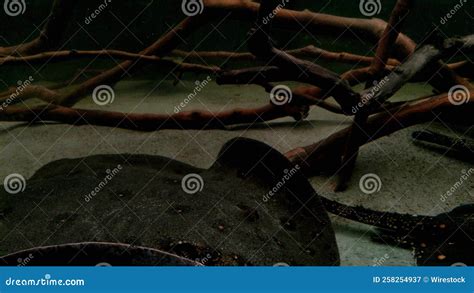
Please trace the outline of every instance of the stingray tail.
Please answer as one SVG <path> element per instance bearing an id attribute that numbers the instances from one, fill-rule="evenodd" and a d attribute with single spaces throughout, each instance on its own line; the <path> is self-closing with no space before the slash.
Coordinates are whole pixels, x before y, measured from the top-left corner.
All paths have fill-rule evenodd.
<path id="1" fill-rule="evenodd" d="M 321 196 L 322 202 L 328 212 L 347 219 L 379 228 L 389 230 L 400 232 L 410 232 L 428 218 L 432 218 L 427 216 L 415 216 L 407 214 L 401 214 L 393 212 L 384 212 L 371 210 L 360 206 L 352 207 L 326 198 Z"/>

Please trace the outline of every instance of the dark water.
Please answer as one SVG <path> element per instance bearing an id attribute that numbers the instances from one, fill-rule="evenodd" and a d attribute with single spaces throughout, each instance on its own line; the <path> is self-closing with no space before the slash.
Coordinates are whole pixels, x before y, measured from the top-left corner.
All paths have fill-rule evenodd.
<path id="1" fill-rule="evenodd" d="M 181 11 L 181 0 L 141 0 L 127 1 L 113 0 L 104 12 L 89 25 L 85 25 L 85 18 L 103 1 L 82 0 L 78 5 L 74 15 L 71 20 L 70 35 L 76 32 L 80 24 L 87 32 L 81 31 L 76 34 L 69 44 L 74 48 L 104 47 L 113 42 L 113 47 L 131 50 L 136 50 L 153 41 L 161 34 L 184 17 Z M 409 17 L 404 31 L 417 42 L 435 25 L 439 26 L 446 35 L 464 35 L 472 32 L 474 21 L 474 1 L 464 0 L 424 0 L 416 1 L 413 12 Z M 26 0 L 27 11 L 20 17 L 9 17 L 4 14 L 0 14 L 0 45 L 16 43 L 34 36 L 34 28 L 39 26 L 48 14 L 53 1 L 49 0 Z M 343 1 L 326 1 L 292 1 L 288 8 L 299 10 L 307 9 L 318 12 L 349 17 L 367 17 L 360 13 L 358 0 Z M 243 36 L 247 31 L 247 25 L 223 24 L 221 31 L 229 38 L 224 39 L 216 32 L 201 45 L 205 47 L 210 47 L 217 43 L 225 48 L 230 49 L 242 39 L 237 36 Z M 387 20 L 396 0 L 381 0 L 381 12 L 374 16 Z M 440 24 L 441 19 L 461 1 L 464 7 L 457 12 L 445 25 Z M 201 34 L 207 34 L 209 30 L 204 28 Z M 128 30 L 124 31 L 124 25 L 128 25 Z M 198 36 L 194 40 L 201 40 Z M 349 49 L 351 44 L 346 44 Z"/>

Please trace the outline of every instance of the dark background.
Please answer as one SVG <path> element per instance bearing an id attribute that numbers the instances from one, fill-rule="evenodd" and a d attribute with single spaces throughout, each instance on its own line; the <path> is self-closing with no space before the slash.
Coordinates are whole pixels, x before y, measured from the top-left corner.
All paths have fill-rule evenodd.
<path id="1" fill-rule="evenodd" d="M 174 25 L 184 18 L 180 0 L 139 0 L 129 1 L 113 0 L 101 14 L 89 24 L 85 24 L 85 19 L 104 1 L 81 0 L 71 18 L 66 38 L 74 37 L 65 45 L 64 49 L 118 49 L 130 51 L 139 51 L 153 42 Z M 440 18 L 445 15 L 457 4 L 459 0 L 418 0 L 404 28 L 406 34 L 418 42 L 435 26 L 439 26 L 442 32 L 448 36 L 471 34 L 474 22 L 474 0 L 467 0 L 462 9 L 444 25 L 440 25 Z M 0 9 L 0 46 L 16 44 L 33 38 L 38 35 L 37 29 L 48 15 L 53 1 L 49 0 L 26 0 L 27 10 L 22 16 L 9 17 Z M 196 50 L 236 50 L 241 44 L 251 24 L 234 21 L 227 21 L 219 27 L 219 31 L 213 31 Z M 348 51 L 370 56 L 370 51 L 364 43 L 357 40 L 342 39 L 335 43 L 330 39 L 319 36 L 300 34 L 291 42 L 290 47 L 295 48 L 310 44 L 334 51 Z M 359 1 L 311 1 L 293 1 L 289 8 L 299 10 L 308 9 L 318 12 L 343 16 L 365 18 L 359 11 Z M 81 63 L 74 61 L 59 67 L 55 64 L 42 69 L 41 76 L 45 79 L 53 80 L 62 79 L 74 72 Z M 0 79 L 8 83 L 22 78 L 31 68 L 20 66 L 3 66 L 0 70 Z M 212 27 L 206 26 L 187 40 L 187 44 L 183 45 L 180 49 L 191 50 L 208 34 Z M 382 12 L 375 17 L 387 20 L 396 0 L 382 0 Z M 291 32 L 276 32 L 275 37 L 277 44 L 286 44 L 286 40 L 295 35 Z M 114 61 L 99 60 L 92 65 L 99 68 L 110 66 Z"/>

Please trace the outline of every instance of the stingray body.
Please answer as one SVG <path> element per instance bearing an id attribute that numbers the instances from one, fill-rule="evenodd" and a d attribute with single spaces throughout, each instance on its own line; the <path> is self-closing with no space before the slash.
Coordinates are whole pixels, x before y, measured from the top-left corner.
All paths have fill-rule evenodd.
<path id="1" fill-rule="evenodd" d="M 381 233 L 380 237 L 386 243 L 389 241 L 406 248 L 409 247 L 414 249 L 418 265 L 434 266 L 435 265 L 467 265 L 471 266 L 474 265 L 474 205 L 466 205 L 456 208 L 450 212 L 441 214 L 437 216 L 419 216 L 389 212 L 383 212 L 371 210 L 363 207 L 356 207 L 348 206 L 326 198 L 322 197 L 323 204 L 329 212 L 348 219 L 380 228 Z"/>
<path id="2" fill-rule="evenodd" d="M 243 138 L 230 141 L 222 149 L 216 162 L 208 169 L 200 169 L 165 157 L 138 155 L 104 155 L 55 161 L 42 167 L 27 182 L 25 191 L 15 195 L 1 193 L 3 218 L 0 223 L 0 251 L 3 255 L 26 249 L 37 247 L 71 243 L 102 242 L 123 243 L 157 249 L 209 265 L 272 265 L 283 262 L 292 265 L 339 265 L 339 257 L 334 233 L 328 216 L 319 198 L 305 177 L 281 154 L 267 145 Z"/>

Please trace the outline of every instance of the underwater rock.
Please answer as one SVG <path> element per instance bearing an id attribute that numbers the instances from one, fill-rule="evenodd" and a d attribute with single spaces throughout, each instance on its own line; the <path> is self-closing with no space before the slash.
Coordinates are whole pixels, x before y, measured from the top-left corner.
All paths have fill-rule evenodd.
<path id="1" fill-rule="evenodd" d="M 225 145 L 212 167 L 206 170 L 197 168 L 169 158 L 144 155 L 100 155 L 77 159 L 64 159 L 47 164 L 28 180 L 24 192 L 14 195 L 1 191 L 0 195 L 3 217 L 0 223 L 0 251 L 3 255 L 34 247 L 86 242 L 112 242 L 154 248 L 197 261 L 205 265 L 273 265 L 277 263 L 285 263 L 289 265 L 339 265 L 339 256 L 334 233 L 328 216 L 317 194 L 296 166 L 292 166 L 284 156 L 265 144 L 247 139 L 235 139 Z"/>

